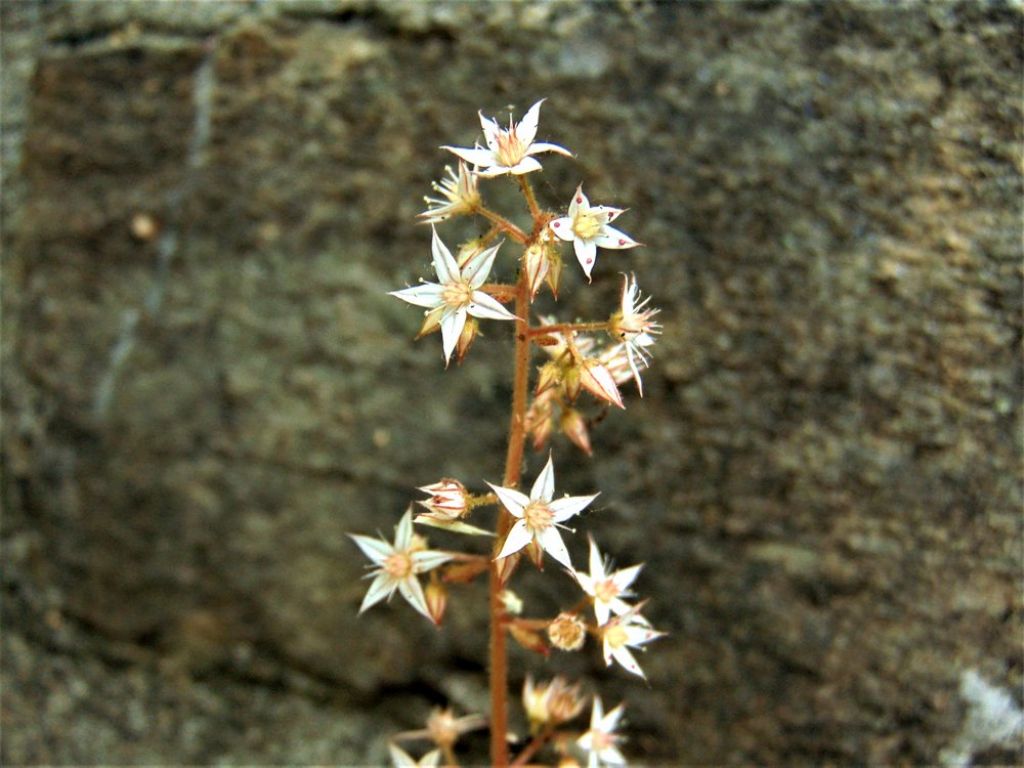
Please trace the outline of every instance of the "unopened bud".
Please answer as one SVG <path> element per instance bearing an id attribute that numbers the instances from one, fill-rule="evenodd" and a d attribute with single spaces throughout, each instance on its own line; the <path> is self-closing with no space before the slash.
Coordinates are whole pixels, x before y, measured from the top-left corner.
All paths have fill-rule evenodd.
<path id="1" fill-rule="evenodd" d="M 543 448 L 550 436 L 553 426 L 553 399 L 554 389 L 547 392 L 535 398 L 527 411 L 525 425 L 526 430 L 533 438 L 533 448 L 538 451 Z"/>
<path id="2" fill-rule="evenodd" d="M 424 592 L 429 615 L 435 625 L 440 625 L 446 609 L 448 601 L 448 590 L 441 582 L 431 580 L 426 586 Z"/>
<path id="3" fill-rule="evenodd" d="M 509 633 L 519 645 L 528 650 L 547 656 L 551 651 L 543 638 L 538 632 L 528 629 L 511 622 L 508 626 Z"/>
<path id="4" fill-rule="evenodd" d="M 584 645 L 586 634 L 586 625 L 575 613 L 562 612 L 548 625 L 548 636 L 553 646 L 564 651 L 577 651 Z"/>
<path id="5" fill-rule="evenodd" d="M 547 273 L 546 280 L 553 296 L 557 299 L 563 265 L 561 257 L 556 249 L 551 249 L 548 254 L 548 260 L 549 268 Z"/>
<path id="6" fill-rule="evenodd" d="M 560 421 L 560 428 L 567 438 L 589 456 L 592 452 L 586 420 L 578 410 L 568 407 L 563 410 Z"/>
<path id="7" fill-rule="evenodd" d="M 529 542 L 525 549 L 530 559 L 538 569 L 543 570 L 544 550 L 535 539 Z"/>
<path id="8" fill-rule="evenodd" d="M 473 317 L 468 317 L 464 325 L 456 346 L 456 360 L 461 363 L 477 335 L 479 328 L 479 323 L 477 319 Z"/>
<path id="9" fill-rule="evenodd" d="M 564 369 L 562 377 L 562 390 L 567 400 L 571 402 L 575 401 L 579 394 L 581 387 L 581 366 L 573 364 Z"/>
<path id="10" fill-rule="evenodd" d="M 523 258 L 523 268 L 525 272 L 530 292 L 531 299 L 536 295 L 549 271 L 549 259 L 547 254 L 548 250 L 542 242 L 535 242 L 525 250 Z"/>
<path id="11" fill-rule="evenodd" d="M 501 583 L 507 582 L 517 566 L 521 556 L 518 552 L 499 559 L 495 563 L 496 573 L 498 578 Z"/>
<path id="12" fill-rule="evenodd" d="M 417 502 L 422 506 L 426 508 L 438 517 L 448 520 L 455 520 L 464 516 L 469 508 L 469 495 L 464 485 L 456 479 L 444 478 L 436 483 L 426 486 L 420 487 L 419 490 L 430 495 L 429 499 Z"/>
<path id="13" fill-rule="evenodd" d="M 535 393 L 540 394 L 559 383 L 563 376 L 562 367 L 554 361 L 549 361 L 540 367 Z"/>
<path id="14" fill-rule="evenodd" d="M 425 313 L 423 324 L 420 329 L 415 338 L 419 339 L 440 329 L 440 321 L 443 313 L 446 307 L 441 306 Z"/>
<path id="15" fill-rule="evenodd" d="M 606 401 L 621 408 L 625 408 L 614 379 L 609 370 L 596 359 L 586 359 L 578 369 L 580 373 L 580 384 L 596 397 Z"/>
<path id="16" fill-rule="evenodd" d="M 523 695 L 524 708 L 531 725 L 531 730 L 535 732 L 545 725 L 557 726 L 575 718 L 583 709 L 584 701 L 580 694 L 580 684 L 569 685 L 563 677 L 556 677 L 546 684 L 535 685 L 529 676 L 524 684 Z"/>
<path id="17" fill-rule="evenodd" d="M 523 601 L 517 594 L 510 590 L 505 589 L 498 593 L 498 597 L 502 604 L 506 613 L 513 615 L 517 615 L 521 614 L 523 607 Z"/>

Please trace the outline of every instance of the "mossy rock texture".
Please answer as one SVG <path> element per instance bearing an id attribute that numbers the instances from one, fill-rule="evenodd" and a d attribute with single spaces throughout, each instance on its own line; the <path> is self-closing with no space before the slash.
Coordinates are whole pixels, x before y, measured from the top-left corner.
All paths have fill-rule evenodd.
<path id="1" fill-rule="evenodd" d="M 513 652 L 513 683 L 566 671 L 628 711 L 626 754 L 640 763 L 674 765 L 913 765 L 1021 762 L 1020 736 L 978 726 L 984 707 L 965 678 L 1009 693 L 1001 722 L 1012 722 L 1021 689 L 1022 94 L 1024 16 L 1019 4 L 419 2 L 90 2 L 18 0 L 2 3 L 3 118 L 3 759 L 4 764 L 381 764 L 390 734 L 419 726 L 431 706 L 450 701 L 461 711 L 486 709 L 486 625 L 479 588 L 454 603 L 440 632 L 398 600 L 358 617 L 365 561 L 346 533 L 389 533 L 420 486 L 451 475 L 478 489 L 501 478 L 511 385 L 509 328 L 491 322 L 463 365 L 445 370 L 437 337 L 412 341 L 422 316 L 385 293 L 430 276 L 429 230 L 414 219 L 450 156 L 439 145 L 470 146 L 480 138 L 477 111 L 501 117 L 544 98 L 540 138 L 572 149 L 574 160 L 548 155 L 534 185 L 543 205 L 560 211 L 580 181 L 593 201 L 630 208 L 617 222 L 646 247 L 600 253 L 592 287 L 567 263 L 560 316 L 600 317 L 616 301 L 623 273 L 633 273 L 660 308 L 664 327 L 644 389 L 593 427 L 593 459 L 554 439 L 559 493 L 602 493 L 568 545 L 582 564 L 587 530 L 619 564 L 647 563 L 636 585 L 654 625 L 670 634 L 641 655 L 649 686 L 603 665 L 598 650 L 543 659 Z M 577 599 L 571 582 L 555 569 L 523 578 L 529 609 L 540 615 Z M 522 205 L 502 178 L 484 187 L 498 205 Z M 486 740 L 475 734 L 464 746 L 468 763 L 485 760 Z M 528 454 L 525 477 L 534 477 L 547 455 Z M 511 242 L 496 276 L 512 279 Z"/>

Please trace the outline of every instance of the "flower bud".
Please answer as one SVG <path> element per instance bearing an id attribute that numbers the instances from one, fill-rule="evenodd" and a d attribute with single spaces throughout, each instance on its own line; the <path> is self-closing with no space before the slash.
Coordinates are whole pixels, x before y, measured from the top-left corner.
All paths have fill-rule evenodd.
<path id="1" fill-rule="evenodd" d="M 592 452 L 586 420 L 578 410 L 568 407 L 563 410 L 560 421 L 560 428 L 567 438 L 589 456 Z"/>
<path id="2" fill-rule="evenodd" d="M 553 396 L 556 390 L 549 390 L 534 399 L 526 413 L 525 428 L 527 433 L 533 436 L 533 450 L 541 450 L 549 438 L 553 427 Z"/>
<path id="3" fill-rule="evenodd" d="M 479 321 L 474 317 L 467 317 L 456 346 L 456 358 L 458 363 L 461 363 L 477 335 L 479 328 Z"/>
<path id="4" fill-rule="evenodd" d="M 456 479 L 444 478 L 431 485 L 420 487 L 419 490 L 430 495 L 429 499 L 417 502 L 438 517 L 447 520 L 455 520 L 464 516 L 469 508 L 469 495 L 464 485 Z"/>
<path id="5" fill-rule="evenodd" d="M 523 601 L 517 594 L 507 589 L 502 591 L 497 595 L 502 604 L 506 613 L 513 615 L 517 615 L 521 614 L 523 607 Z"/>
<path id="6" fill-rule="evenodd" d="M 498 579 L 503 584 L 509 579 L 517 566 L 520 558 L 520 553 L 517 552 L 495 561 L 495 566 Z"/>
<path id="7" fill-rule="evenodd" d="M 577 651 L 584 645 L 586 634 L 586 624 L 574 613 L 562 612 L 548 625 L 548 636 L 553 646 L 564 651 Z"/>
<path id="8" fill-rule="evenodd" d="M 514 623 L 507 624 L 509 633 L 518 644 L 526 649 L 546 656 L 550 653 L 550 649 L 538 632 L 526 628 Z"/>
<path id="9" fill-rule="evenodd" d="M 579 368 L 580 374 L 580 384 L 596 397 L 619 407 L 625 408 L 614 379 L 609 370 L 596 359 L 586 359 Z"/>
<path id="10" fill-rule="evenodd" d="M 549 251 L 548 258 L 549 269 L 547 273 L 546 280 L 553 296 L 557 299 L 563 265 L 561 257 L 557 250 L 553 248 Z"/>
<path id="11" fill-rule="evenodd" d="M 549 361 L 540 367 L 535 392 L 536 396 L 559 383 L 562 378 L 562 367 L 556 361 Z"/>
<path id="12" fill-rule="evenodd" d="M 425 313 L 423 324 L 415 337 L 417 340 L 440 329 L 440 319 L 446 307 L 442 306 L 431 310 Z"/>
<path id="13" fill-rule="evenodd" d="M 448 598 L 448 589 L 439 581 L 431 580 L 427 585 L 424 590 L 426 602 L 430 617 L 434 624 L 438 626 L 440 625 L 447 606 Z"/>
<path id="14" fill-rule="evenodd" d="M 526 249 L 523 258 L 523 268 L 527 278 L 531 299 L 536 295 L 549 271 L 549 259 L 547 253 L 548 249 L 542 242 L 535 242 Z"/>
<path id="15" fill-rule="evenodd" d="M 581 366 L 573 364 L 564 369 L 562 377 L 562 390 L 567 400 L 571 402 L 575 401 L 579 394 L 581 387 Z"/>

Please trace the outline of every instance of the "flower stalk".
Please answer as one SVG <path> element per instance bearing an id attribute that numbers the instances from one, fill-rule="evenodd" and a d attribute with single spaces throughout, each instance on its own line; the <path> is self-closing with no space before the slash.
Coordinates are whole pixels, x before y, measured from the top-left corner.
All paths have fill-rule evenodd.
<path id="1" fill-rule="evenodd" d="M 528 675 L 523 695 L 532 738 L 514 757 L 510 756 L 509 679 L 508 639 L 545 658 L 554 652 L 580 652 L 589 637 L 596 638 L 606 665 L 616 662 L 630 674 L 644 676 L 632 652 L 663 635 L 640 613 L 647 601 L 629 602 L 640 565 L 612 572 L 591 538 L 589 573 L 576 570 L 563 532 L 576 533 L 564 524 L 588 508 L 599 494 L 555 496 L 555 467 L 552 453 L 526 493 L 521 488 L 527 438 L 537 450 L 558 433 L 589 456 L 592 451 L 591 429 L 604 418 L 609 404 L 625 408 L 618 385 L 641 378 L 660 327 L 633 279 L 627 277 L 620 307 L 605 320 L 566 322 L 531 315 L 533 302 L 545 284 L 557 301 L 563 264 L 559 243 L 569 243 L 588 282 L 592 279 L 598 249 L 625 250 L 640 244 L 610 225 L 625 209 L 591 204 L 578 185 L 567 212 L 544 210 L 525 175 L 543 169 L 535 155 L 550 153 L 573 157 L 563 146 L 535 141 L 542 101 L 534 104 L 519 122 L 505 128 L 480 114 L 486 147 L 442 147 L 459 157 L 458 172 L 449 169 L 419 218 L 432 225 L 431 255 L 436 279 L 390 293 L 397 298 L 426 310 L 418 338 L 440 331 L 446 368 L 453 355 L 460 365 L 469 351 L 482 321 L 510 321 L 513 335 L 512 392 L 502 484 L 487 483 L 491 492 L 470 490 L 462 480 L 449 477 L 419 487 L 419 515 L 407 512 L 396 529 L 394 542 L 357 535 L 351 537 L 371 562 L 373 581 L 360 609 L 365 610 L 398 592 L 419 612 L 439 626 L 462 585 L 488 574 L 488 660 L 490 766 L 530 765 L 545 750 L 575 761 L 578 753 L 590 766 L 624 765 L 616 732 L 623 705 L 605 715 L 595 694 L 589 731 L 566 729 L 586 704 L 579 687 L 560 678 L 535 686 Z M 576 586 L 575 605 L 556 611 L 552 619 L 520 618 L 524 601 L 508 586 L 520 562 L 531 562 L 542 571 L 547 560 L 559 565 L 544 572 Z M 432 713 L 425 729 L 400 733 L 395 739 L 429 738 L 435 747 L 417 760 L 392 742 L 389 749 L 397 765 L 457 765 L 456 742 L 461 733 L 484 725 L 483 716 L 455 717 L 449 708 Z M 533 222 L 527 231 L 485 204 L 479 182 L 504 175 L 515 178 Z M 450 251 L 436 226 L 457 216 L 479 216 L 488 226 L 486 233 Z M 451 535 L 494 538 L 487 553 L 432 549 L 414 525 Z M 508 239 L 521 246 L 515 282 L 487 281 Z M 534 354 L 545 356 L 535 391 L 529 389 Z M 477 525 L 490 507 L 496 508 L 490 528 Z M 588 417 L 586 402 L 591 396 L 601 411 Z M 592 606 L 597 624 L 583 620 Z"/>

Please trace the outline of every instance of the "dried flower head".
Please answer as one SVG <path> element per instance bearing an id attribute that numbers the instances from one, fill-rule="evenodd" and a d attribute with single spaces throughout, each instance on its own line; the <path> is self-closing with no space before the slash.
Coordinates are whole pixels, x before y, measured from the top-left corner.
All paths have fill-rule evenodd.
<path id="1" fill-rule="evenodd" d="M 562 612 L 548 626 L 548 636 L 553 646 L 561 650 L 570 652 L 579 650 L 584 644 L 586 637 L 586 625 L 576 613 Z"/>
<path id="2" fill-rule="evenodd" d="M 649 355 L 645 350 L 656 342 L 654 337 L 661 333 L 661 325 L 653 319 L 661 311 L 656 308 L 647 308 L 650 297 L 642 298 L 635 277 L 625 276 L 620 310 L 609 319 L 609 331 L 613 337 L 622 341 L 625 349 L 630 370 L 641 395 L 643 394 L 639 367 L 648 367 Z"/>
<path id="3" fill-rule="evenodd" d="M 468 169 L 466 163 L 460 160 L 458 164 L 458 173 L 453 172 L 450 166 L 446 166 L 447 177 L 433 183 L 431 187 L 443 197 L 439 198 L 427 196 L 424 199 L 428 206 L 427 210 L 419 214 L 419 218 L 430 224 L 439 223 L 453 216 L 471 213 L 480 206 L 481 202 L 476 173 Z"/>
<path id="4" fill-rule="evenodd" d="M 570 685 L 564 678 L 557 676 L 547 683 L 535 684 L 529 675 L 525 681 L 522 695 L 524 708 L 532 730 L 545 725 L 556 726 L 573 719 L 582 711 L 584 700 L 580 693 L 580 684 Z"/>

